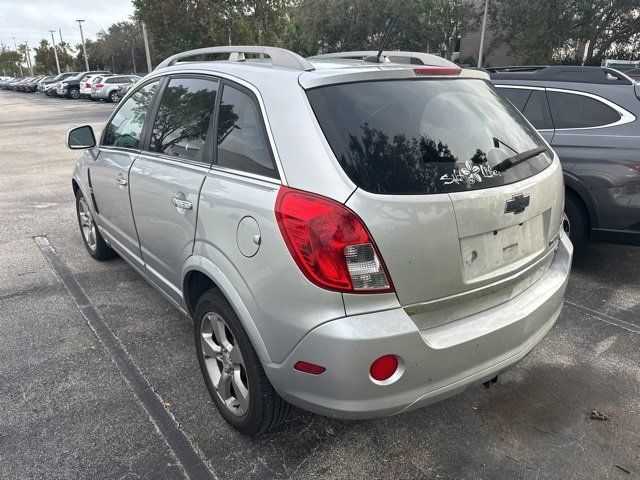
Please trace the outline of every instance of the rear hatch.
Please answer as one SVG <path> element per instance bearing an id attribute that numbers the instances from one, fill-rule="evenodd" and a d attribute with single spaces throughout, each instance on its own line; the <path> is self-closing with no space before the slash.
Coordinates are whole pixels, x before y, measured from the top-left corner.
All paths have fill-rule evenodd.
<path id="1" fill-rule="evenodd" d="M 420 327 L 427 328 L 482 311 L 512 298 L 541 277 L 552 257 L 561 221 L 563 190 L 561 167 L 549 149 L 501 173 L 493 167 L 514 154 L 547 145 L 535 130 L 509 102 L 501 98 L 487 81 L 475 78 L 433 78 L 383 80 L 334 84 L 308 90 L 307 95 L 321 127 L 341 167 L 358 187 L 347 203 L 364 221 L 376 242 L 394 284 L 399 301 Z"/>

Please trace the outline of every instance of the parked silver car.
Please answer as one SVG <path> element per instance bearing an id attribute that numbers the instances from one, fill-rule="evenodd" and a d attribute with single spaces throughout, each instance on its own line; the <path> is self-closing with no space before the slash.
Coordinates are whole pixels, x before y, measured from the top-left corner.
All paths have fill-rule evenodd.
<path id="1" fill-rule="evenodd" d="M 96 100 L 101 99 L 117 103 L 120 99 L 119 93 L 118 91 L 121 86 L 135 83 L 140 80 L 140 77 L 135 75 L 113 75 L 101 78 L 97 81 L 94 81 L 91 85 L 90 92 L 91 99 Z"/>
<path id="2" fill-rule="evenodd" d="M 420 407 L 489 380 L 525 356 L 553 326 L 560 313 L 574 249 L 562 229 L 563 183 L 559 159 L 527 120 L 494 89 L 485 73 L 461 69 L 444 59 L 423 53 L 389 52 L 374 62 L 375 52 L 357 52 L 305 59 L 287 50 L 268 47 L 216 47 L 180 53 L 166 60 L 127 94 L 110 118 L 98 143 L 90 126 L 76 128 L 66 137 L 69 148 L 86 150 L 76 164 L 72 180 L 82 237 L 90 256 L 102 261 L 117 252 L 184 314 L 193 317 L 197 354 L 207 387 L 223 418 L 246 435 L 263 433 L 284 420 L 291 403 L 320 414 L 353 419 L 396 414 Z M 226 61 L 179 62 L 192 56 L 228 53 Z"/>

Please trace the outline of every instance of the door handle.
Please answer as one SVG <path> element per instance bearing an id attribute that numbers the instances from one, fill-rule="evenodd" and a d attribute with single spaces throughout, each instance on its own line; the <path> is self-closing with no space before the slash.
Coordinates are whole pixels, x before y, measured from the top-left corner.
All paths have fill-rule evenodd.
<path id="1" fill-rule="evenodd" d="M 128 184 L 128 182 L 126 178 L 119 176 L 116 178 L 116 182 L 121 186 L 127 186 Z"/>
<path id="2" fill-rule="evenodd" d="M 176 197 L 172 197 L 172 200 L 176 208 L 184 210 L 191 210 L 192 208 L 192 203 L 189 201 Z"/>

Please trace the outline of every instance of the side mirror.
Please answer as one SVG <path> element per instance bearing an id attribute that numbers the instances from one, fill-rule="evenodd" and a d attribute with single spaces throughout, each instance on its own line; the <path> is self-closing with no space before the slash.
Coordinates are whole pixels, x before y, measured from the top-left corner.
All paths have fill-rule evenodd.
<path id="1" fill-rule="evenodd" d="M 75 128 L 69 131 L 66 138 L 66 144 L 69 149 L 75 150 L 92 148 L 96 146 L 96 142 L 94 133 L 92 127 L 88 125 Z"/>

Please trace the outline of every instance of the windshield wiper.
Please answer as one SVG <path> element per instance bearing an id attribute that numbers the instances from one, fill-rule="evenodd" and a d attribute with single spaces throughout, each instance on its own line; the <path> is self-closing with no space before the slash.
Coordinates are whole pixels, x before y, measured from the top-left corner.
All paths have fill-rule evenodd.
<path id="1" fill-rule="evenodd" d="M 499 172 L 503 172 L 538 155 L 547 151 L 548 147 L 537 147 L 532 149 L 528 150 L 509 157 L 505 159 L 492 168 L 494 170 Z"/>

